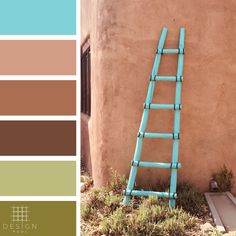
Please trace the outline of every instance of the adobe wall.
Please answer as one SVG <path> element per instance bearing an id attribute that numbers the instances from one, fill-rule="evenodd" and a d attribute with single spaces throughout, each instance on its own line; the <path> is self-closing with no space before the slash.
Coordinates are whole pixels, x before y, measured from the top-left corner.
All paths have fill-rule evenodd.
<path id="1" fill-rule="evenodd" d="M 206 190 L 212 173 L 225 164 L 232 169 L 236 177 L 236 107 L 234 103 L 236 99 L 236 46 L 235 42 L 236 34 L 236 1 L 207 1 L 181 0 L 177 1 L 143 0 L 101 0 L 93 2 L 90 33 L 92 56 L 92 113 L 89 123 L 89 136 L 94 184 L 101 187 L 108 179 L 110 167 L 122 174 L 128 175 L 130 170 L 130 161 L 132 160 L 145 99 L 157 43 L 163 26 L 167 27 L 169 31 L 166 43 L 167 48 L 176 47 L 178 43 L 178 31 L 182 25 L 186 30 L 184 73 L 184 80 L 182 93 L 181 134 L 179 158 L 182 166 L 178 176 L 179 181 L 190 181 L 201 190 Z M 142 160 L 166 162 L 171 161 L 172 145 L 172 140 L 145 139 L 142 154 Z M 152 132 L 173 132 L 173 111 L 161 111 L 153 110 L 150 114 L 147 131 Z M 138 176 L 138 182 L 148 186 L 155 185 L 160 177 L 163 180 L 169 176 L 169 171 L 158 169 L 140 169 Z M 175 84 L 170 82 L 158 82 L 156 86 L 154 103 L 173 103 Z M 159 75 L 175 75 L 177 67 L 177 55 L 163 55 Z M 82 36 L 84 27 L 82 23 Z"/>

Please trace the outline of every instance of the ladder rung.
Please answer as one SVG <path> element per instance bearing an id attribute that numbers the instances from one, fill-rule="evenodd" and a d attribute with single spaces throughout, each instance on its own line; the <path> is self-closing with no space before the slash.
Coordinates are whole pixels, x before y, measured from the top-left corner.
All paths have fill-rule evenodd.
<path id="1" fill-rule="evenodd" d="M 176 76 L 159 76 L 155 75 L 154 77 L 152 76 L 150 76 L 150 81 L 172 81 L 179 82 L 183 82 L 183 78 L 184 80 L 183 76 L 180 75 Z"/>
<path id="2" fill-rule="evenodd" d="M 158 48 L 156 52 L 158 54 L 184 54 L 185 50 L 184 52 L 184 48 L 172 49 L 160 49 Z"/>
<path id="3" fill-rule="evenodd" d="M 159 104 L 145 103 L 144 105 L 144 109 L 169 109 L 180 110 L 182 109 L 182 105 L 180 104 Z"/>
<path id="4" fill-rule="evenodd" d="M 176 193 L 162 192 L 149 191 L 135 190 L 127 190 L 123 191 L 123 193 L 125 196 L 153 196 L 167 198 L 171 198 L 175 199 L 177 198 L 177 194 Z"/>
<path id="5" fill-rule="evenodd" d="M 132 166 L 140 166 L 147 167 L 162 168 L 166 168 L 177 169 L 181 168 L 181 163 L 177 162 L 178 163 L 168 163 L 154 162 L 150 162 L 134 161 L 134 159 L 131 163 Z"/>
<path id="6" fill-rule="evenodd" d="M 138 137 L 143 138 L 166 138 L 179 139 L 180 137 L 179 133 L 153 133 L 143 132 L 139 132 L 138 135 Z"/>

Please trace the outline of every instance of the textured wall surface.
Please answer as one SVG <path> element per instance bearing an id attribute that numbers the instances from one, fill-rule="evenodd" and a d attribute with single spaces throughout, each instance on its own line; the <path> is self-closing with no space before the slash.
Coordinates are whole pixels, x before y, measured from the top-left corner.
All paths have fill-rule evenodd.
<path id="1" fill-rule="evenodd" d="M 167 27 L 169 31 L 166 43 L 167 48 L 177 47 L 179 29 L 182 25 L 186 30 L 184 76 L 182 95 L 183 108 L 181 114 L 181 134 L 179 158 L 182 165 L 178 175 L 180 181 L 190 181 L 201 190 L 207 190 L 211 174 L 224 164 L 233 170 L 236 177 L 236 107 L 233 101 L 236 99 L 236 46 L 234 42 L 236 35 L 236 2 L 231 0 L 226 2 L 213 0 L 208 1 L 178 0 L 180 1 L 140 0 L 125 1 L 121 0 L 101 0 L 93 2 L 93 10 L 89 12 L 90 26 L 86 26 L 85 21 L 82 20 L 82 33 L 87 29 L 91 39 L 92 71 L 92 114 L 88 124 L 93 177 L 96 186 L 103 185 L 108 179 L 108 169 L 112 168 L 123 174 L 128 175 L 130 170 L 130 162 L 133 157 L 134 150 L 148 85 L 157 43 L 163 26 Z M 172 140 L 145 139 L 142 154 L 142 160 L 166 162 L 171 161 L 172 145 Z M 150 114 L 147 131 L 152 132 L 173 132 L 173 111 L 161 111 L 153 110 Z M 158 169 L 140 168 L 138 174 L 138 182 L 147 186 L 156 184 L 159 178 L 165 181 L 171 171 Z M 154 103 L 173 103 L 175 84 L 170 82 L 158 82 L 156 86 Z M 177 68 L 177 55 L 163 55 L 159 73 L 163 75 L 175 75 Z M 82 5 L 82 11 L 87 8 L 83 6 L 87 1 L 83 0 Z M 82 18 L 87 15 L 83 12 Z"/>

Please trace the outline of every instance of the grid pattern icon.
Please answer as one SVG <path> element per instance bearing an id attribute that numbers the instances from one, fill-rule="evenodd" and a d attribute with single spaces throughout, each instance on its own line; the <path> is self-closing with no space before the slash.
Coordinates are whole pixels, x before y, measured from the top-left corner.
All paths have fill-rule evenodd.
<path id="1" fill-rule="evenodd" d="M 13 206 L 12 208 L 12 212 L 11 219 L 12 217 L 12 222 L 16 222 L 20 223 L 18 222 L 24 223 L 22 222 L 27 222 L 31 221 L 29 219 L 29 208 L 25 206 Z"/>

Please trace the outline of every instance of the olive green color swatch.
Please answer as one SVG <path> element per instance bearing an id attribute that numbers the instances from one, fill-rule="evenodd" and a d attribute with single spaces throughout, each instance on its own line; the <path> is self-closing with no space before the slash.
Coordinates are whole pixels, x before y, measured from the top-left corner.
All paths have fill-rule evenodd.
<path id="1" fill-rule="evenodd" d="M 76 202 L 46 202 L 42 201 L 32 202 L 24 201 L 26 202 L 0 202 L 0 236 L 13 236 L 17 235 L 26 236 L 76 236 Z"/>
<path id="2" fill-rule="evenodd" d="M 0 196 L 75 196 L 76 192 L 76 161 L 15 161 L 14 162 L 8 161 L 2 161 L 0 164 Z"/>

